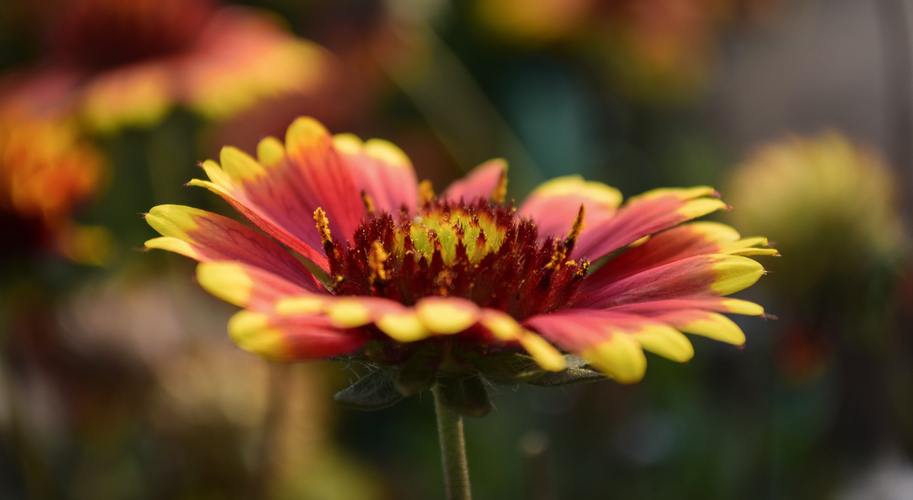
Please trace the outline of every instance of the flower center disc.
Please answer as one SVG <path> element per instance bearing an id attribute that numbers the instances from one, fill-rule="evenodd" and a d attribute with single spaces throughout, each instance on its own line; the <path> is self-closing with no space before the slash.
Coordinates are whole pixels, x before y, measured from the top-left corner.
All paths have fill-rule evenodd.
<path id="1" fill-rule="evenodd" d="M 469 203 L 436 200 L 423 206 L 414 216 L 402 212 L 396 219 L 389 213 L 370 215 L 356 231 L 352 242 L 344 245 L 325 237 L 324 246 L 329 259 L 334 293 L 341 295 L 371 295 L 389 298 L 408 305 L 425 296 L 451 296 L 467 298 L 481 306 L 505 310 L 518 319 L 556 309 L 568 301 L 586 274 L 589 262 L 570 260 L 575 234 L 563 240 L 539 239 L 535 222 L 516 216 L 514 209 L 480 199 Z"/>

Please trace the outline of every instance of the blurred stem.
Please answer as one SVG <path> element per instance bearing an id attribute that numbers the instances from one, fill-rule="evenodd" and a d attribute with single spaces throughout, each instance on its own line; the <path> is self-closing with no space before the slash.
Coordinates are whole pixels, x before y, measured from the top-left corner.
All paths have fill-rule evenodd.
<path id="1" fill-rule="evenodd" d="M 883 66 L 884 70 L 886 134 L 889 138 L 890 159 L 896 169 L 901 187 L 899 191 L 908 228 L 913 222 L 913 142 L 913 81 L 913 53 L 911 53 L 911 36 L 907 8 L 907 0 L 881 0 L 877 2 L 878 18 L 882 42 Z"/>
<path id="2" fill-rule="evenodd" d="M 468 464 L 465 447 L 464 429 L 462 416 L 445 403 L 440 386 L 436 385 L 432 390 L 434 397 L 438 435 L 440 444 L 446 496 L 447 500 L 471 500 L 471 491 Z"/>
<path id="3" fill-rule="evenodd" d="M 32 441 L 23 421 L 19 395 L 17 389 L 12 381 L 12 371 L 7 369 L 7 364 L 3 363 L 1 367 L 0 383 L 7 407 L 8 419 L 6 432 L 8 436 L 11 449 L 18 460 L 27 497 L 34 500 L 48 499 L 52 497 L 47 464 Z"/>
<path id="4" fill-rule="evenodd" d="M 279 442 L 279 435 L 285 408 L 286 394 L 288 389 L 290 372 L 287 366 L 270 364 L 269 369 L 269 374 L 267 382 L 267 404 L 260 428 L 260 435 L 255 462 L 250 484 L 250 498 L 269 498 L 270 477 L 272 470 L 273 456 Z"/>

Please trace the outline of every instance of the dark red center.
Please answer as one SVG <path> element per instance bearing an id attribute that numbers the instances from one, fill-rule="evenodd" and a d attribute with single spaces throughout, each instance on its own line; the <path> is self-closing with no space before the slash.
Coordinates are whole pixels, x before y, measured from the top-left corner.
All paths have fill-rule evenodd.
<path id="1" fill-rule="evenodd" d="M 573 248 L 573 237 L 561 240 L 539 239 L 535 222 L 517 216 L 513 208 L 493 204 L 486 200 L 454 203 L 435 200 L 411 215 L 404 212 L 396 216 L 384 213 L 369 216 L 357 230 L 350 245 L 335 240 L 325 240 L 325 249 L 329 257 L 333 292 L 340 295 L 369 295 L 389 298 L 409 306 L 425 296 L 449 296 L 466 298 L 481 306 L 503 310 L 519 319 L 554 310 L 567 303 L 586 274 L 588 262 L 571 260 L 568 256 Z"/>

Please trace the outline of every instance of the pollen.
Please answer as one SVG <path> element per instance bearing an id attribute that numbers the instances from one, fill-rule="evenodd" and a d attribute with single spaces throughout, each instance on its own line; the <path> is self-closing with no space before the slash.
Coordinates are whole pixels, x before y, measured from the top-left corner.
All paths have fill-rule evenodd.
<path id="1" fill-rule="evenodd" d="M 388 279 L 388 274 L 384 266 L 385 263 L 389 256 L 385 249 L 383 244 L 379 241 L 375 241 L 372 245 L 370 254 L 368 257 L 368 264 L 371 270 L 371 281 L 384 281 Z"/>
<path id="2" fill-rule="evenodd" d="M 325 243 L 329 242 L 328 255 L 339 256 L 330 260 L 331 272 L 337 279 L 333 292 L 339 295 L 371 295 L 394 299 L 405 304 L 413 304 L 421 298 L 431 296 L 449 296 L 466 298 L 481 306 L 500 309 L 520 318 L 557 309 L 568 302 L 586 275 L 589 263 L 568 258 L 582 223 L 582 210 L 566 238 L 539 240 L 535 222 L 518 216 L 513 208 L 481 199 L 470 202 L 452 202 L 436 199 L 425 204 L 413 215 L 368 214 L 350 242 L 333 241 L 322 228 L 321 219 L 315 211 L 315 219 Z"/>
<path id="3" fill-rule="evenodd" d="M 376 210 L 374 201 L 372 197 L 364 191 L 361 191 L 361 197 L 366 213 L 370 215 L 376 215 Z"/>

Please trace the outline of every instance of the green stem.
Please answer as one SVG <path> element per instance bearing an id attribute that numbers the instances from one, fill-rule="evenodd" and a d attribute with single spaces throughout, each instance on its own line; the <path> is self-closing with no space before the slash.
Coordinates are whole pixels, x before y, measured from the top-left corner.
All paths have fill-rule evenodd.
<path id="1" fill-rule="evenodd" d="M 438 434 L 441 452 L 444 480 L 447 500 L 471 500 L 471 490 L 468 465 L 466 454 L 464 432 L 462 416 L 445 403 L 440 386 L 436 385 L 432 390 L 434 397 Z"/>

